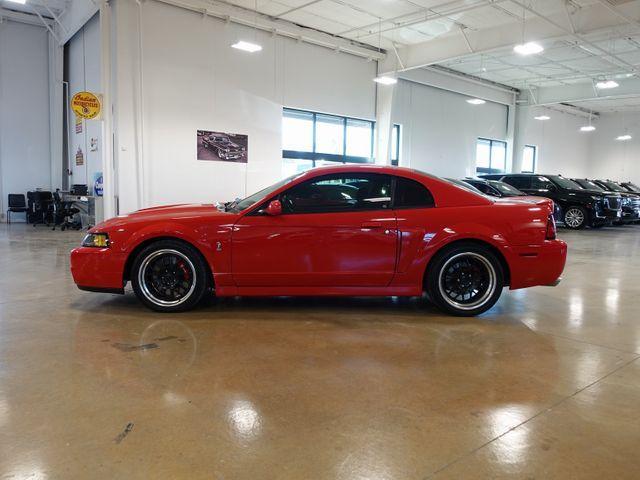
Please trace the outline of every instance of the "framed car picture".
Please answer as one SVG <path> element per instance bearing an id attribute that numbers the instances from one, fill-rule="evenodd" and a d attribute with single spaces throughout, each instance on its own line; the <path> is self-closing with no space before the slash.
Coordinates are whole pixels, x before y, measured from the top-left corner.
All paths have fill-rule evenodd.
<path id="1" fill-rule="evenodd" d="M 197 159 L 204 161 L 222 161 L 240 163 L 248 163 L 248 135 L 198 130 L 197 133 Z"/>

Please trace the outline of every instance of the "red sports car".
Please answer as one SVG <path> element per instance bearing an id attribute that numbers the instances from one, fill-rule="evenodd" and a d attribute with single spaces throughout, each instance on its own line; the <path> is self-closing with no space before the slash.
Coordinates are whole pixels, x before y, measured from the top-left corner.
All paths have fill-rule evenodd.
<path id="1" fill-rule="evenodd" d="M 327 167 L 292 176 L 246 198 L 222 205 L 176 205 L 145 209 L 105 221 L 90 230 L 80 246 L 71 252 L 71 270 L 76 284 L 83 290 L 123 293 L 128 280 L 142 303 L 159 312 L 183 311 L 194 307 L 206 293 L 223 296 L 421 296 L 424 291 L 439 308 L 452 314 L 468 316 L 482 313 L 494 305 L 506 285 L 512 289 L 557 283 L 565 265 L 567 246 L 556 237 L 552 202 L 547 199 L 493 199 L 424 173 L 404 168 L 368 165 Z"/>

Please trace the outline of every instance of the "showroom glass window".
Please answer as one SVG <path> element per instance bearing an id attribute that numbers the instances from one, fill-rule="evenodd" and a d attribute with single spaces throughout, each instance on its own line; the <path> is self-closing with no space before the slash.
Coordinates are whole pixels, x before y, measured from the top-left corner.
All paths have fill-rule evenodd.
<path id="1" fill-rule="evenodd" d="M 283 208 L 283 212 L 289 214 L 301 214 L 337 212 L 347 212 L 384 209 L 389 208 L 391 203 L 391 177 L 387 175 L 366 173 L 359 174 L 351 172 L 351 173 L 325 175 L 299 184 L 284 192 L 280 198 Z"/>
<path id="2" fill-rule="evenodd" d="M 525 145 L 523 151 L 523 156 L 521 172 L 524 173 L 534 173 L 535 171 L 537 152 L 537 147 L 532 145 Z"/>
<path id="3" fill-rule="evenodd" d="M 506 170 L 506 149 L 507 145 L 504 141 L 482 138 L 478 138 L 476 150 L 476 172 L 487 174 L 504 173 Z"/>
<path id="4" fill-rule="evenodd" d="M 399 166 L 400 152 L 400 125 L 394 123 L 391 138 L 391 164 L 395 166 Z"/>
<path id="5" fill-rule="evenodd" d="M 282 139 L 283 147 L 284 175 L 290 175 L 302 172 L 317 166 L 353 163 L 373 163 L 374 121 L 372 121 L 286 108 L 283 111 Z"/>

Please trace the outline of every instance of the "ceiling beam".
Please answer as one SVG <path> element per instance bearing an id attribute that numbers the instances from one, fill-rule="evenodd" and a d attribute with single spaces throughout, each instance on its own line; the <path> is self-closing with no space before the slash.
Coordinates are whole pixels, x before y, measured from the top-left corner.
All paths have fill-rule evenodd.
<path id="1" fill-rule="evenodd" d="M 44 27 L 43 22 L 39 19 L 37 15 L 32 14 L 28 13 L 23 13 L 1 7 L 0 8 L 0 19 L 5 19 L 13 21 L 37 26 Z M 45 23 L 47 23 L 50 28 L 53 22 L 47 19 L 43 19 Z"/>
<path id="2" fill-rule="evenodd" d="M 640 79 L 636 78 L 629 78 L 620 82 L 620 86 L 614 89 L 606 90 L 599 90 L 595 88 L 592 82 L 578 83 L 565 86 L 561 86 L 539 87 L 535 88 L 533 93 L 523 91 L 519 99 L 519 103 L 530 105 L 549 105 L 563 103 L 608 99 L 617 99 L 640 96 Z"/>
<path id="3" fill-rule="evenodd" d="M 273 34 L 293 39 L 374 60 L 380 60 L 386 57 L 386 52 L 380 51 L 369 45 L 345 38 L 337 36 L 312 28 L 302 26 L 286 20 L 269 16 L 248 8 L 233 5 L 222 0 L 217 0 L 215 4 L 200 0 L 153 0 L 155 1 L 198 13 L 198 14 L 212 17 L 269 32 Z"/>

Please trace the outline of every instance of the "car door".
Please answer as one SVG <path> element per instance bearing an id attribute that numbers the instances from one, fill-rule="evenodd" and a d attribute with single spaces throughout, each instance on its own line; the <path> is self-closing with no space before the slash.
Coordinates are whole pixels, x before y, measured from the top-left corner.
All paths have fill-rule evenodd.
<path id="1" fill-rule="evenodd" d="M 241 218 L 234 227 L 232 237 L 232 271 L 236 285 L 242 287 L 293 286 L 379 287 L 389 284 L 395 272 L 397 241 L 396 217 L 391 207 L 391 177 L 381 174 L 345 172 L 317 177 L 292 187 L 278 196 L 282 204 L 282 214 L 274 216 L 265 214 L 266 202 L 251 213 Z"/>

